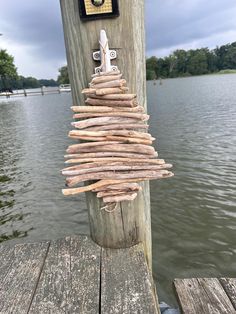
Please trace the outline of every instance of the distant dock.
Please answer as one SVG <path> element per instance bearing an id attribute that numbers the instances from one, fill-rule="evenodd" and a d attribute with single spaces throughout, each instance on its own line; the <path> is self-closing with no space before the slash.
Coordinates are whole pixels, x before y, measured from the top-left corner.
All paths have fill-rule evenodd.
<path id="1" fill-rule="evenodd" d="M 59 87 L 57 88 L 45 88 L 37 89 L 36 91 L 28 90 L 24 89 L 26 90 L 15 91 L 12 93 L 0 93 L 0 99 L 3 98 L 9 98 L 33 96 L 37 96 L 42 95 L 42 96 L 50 94 L 54 94 L 67 93 L 71 91 L 61 91 Z"/>

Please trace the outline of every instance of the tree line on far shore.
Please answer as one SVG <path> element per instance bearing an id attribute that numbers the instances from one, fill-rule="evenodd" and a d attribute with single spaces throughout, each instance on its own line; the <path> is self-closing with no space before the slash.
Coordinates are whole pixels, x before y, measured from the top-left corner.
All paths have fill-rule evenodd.
<path id="1" fill-rule="evenodd" d="M 220 46 L 212 50 L 205 48 L 186 50 L 178 49 L 168 56 L 163 58 L 158 58 L 154 56 L 146 59 L 147 80 L 154 80 L 160 78 L 167 78 L 182 77 L 215 73 L 220 72 L 226 73 L 236 71 L 236 42 Z M 66 65 L 58 69 L 59 73 L 57 80 L 51 79 L 37 79 L 33 77 L 25 77 L 18 74 L 17 69 L 14 63 L 14 57 L 8 54 L 6 50 L 0 50 L 0 90 L 13 89 L 36 88 L 43 86 L 47 87 L 50 86 L 57 86 L 60 84 L 69 84 L 68 70 Z"/>
<path id="2" fill-rule="evenodd" d="M 61 84 L 65 84 L 69 83 L 68 73 L 67 70 L 67 66 L 64 66 L 58 69 L 59 73 L 57 80 L 51 79 L 37 79 L 33 77 L 26 77 L 19 75 L 16 67 L 14 63 L 14 57 L 8 54 L 6 50 L 0 50 L 0 91 L 17 89 L 38 88 L 43 86 L 48 87 L 52 87 L 57 86 Z"/>
<path id="3" fill-rule="evenodd" d="M 175 51 L 167 57 L 162 58 L 158 58 L 154 56 L 146 59 L 147 80 L 154 80 L 160 78 L 167 78 L 182 77 L 215 73 L 220 72 L 234 72 L 233 70 L 236 70 L 236 42 L 229 44 L 223 45 L 212 50 L 206 48 L 186 50 L 180 49 Z"/>

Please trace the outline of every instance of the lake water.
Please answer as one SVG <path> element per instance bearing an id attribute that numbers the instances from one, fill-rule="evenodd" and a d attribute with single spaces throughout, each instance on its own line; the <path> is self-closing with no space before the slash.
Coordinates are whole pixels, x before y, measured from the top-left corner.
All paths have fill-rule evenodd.
<path id="1" fill-rule="evenodd" d="M 236 169 L 236 74 L 163 80 L 163 85 L 147 82 L 148 98 L 148 110 L 151 115 L 150 124 L 150 131 L 157 139 L 156 147 L 160 157 L 174 164 L 175 178 L 151 182 L 152 229 L 153 241 L 153 264 L 154 276 L 158 283 L 159 299 L 174 304 L 175 300 L 172 291 L 172 280 L 178 277 L 211 276 L 235 276 L 236 262 Z M 62 197 L 61 190 L 65 182 L 59 171 L 64 167 L 63 156 L 67 147 L 72 142 L 67 137 L 72 119 L 70 94 L 53 94 L 53 95 L 25 97 L 10 100 L 0 99 L 0 240 L 10 244 L 58 238 L 75 233 L 81 234 L 88 233 L 88 222 L 84 195 L 68 198 Z"/>

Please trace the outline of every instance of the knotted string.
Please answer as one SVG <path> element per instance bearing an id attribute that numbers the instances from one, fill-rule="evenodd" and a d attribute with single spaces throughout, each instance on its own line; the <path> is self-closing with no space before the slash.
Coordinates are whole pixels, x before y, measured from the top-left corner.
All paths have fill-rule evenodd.
<path id="1" fill-rule="evenodd" d="M 110 213 L 114 212 L 117 208 L 118 207 L 118 203 L 112 203 L 105 205 L 106 206 L 100 208 L 100 210 L 103 210 L 109 213 Z"/>

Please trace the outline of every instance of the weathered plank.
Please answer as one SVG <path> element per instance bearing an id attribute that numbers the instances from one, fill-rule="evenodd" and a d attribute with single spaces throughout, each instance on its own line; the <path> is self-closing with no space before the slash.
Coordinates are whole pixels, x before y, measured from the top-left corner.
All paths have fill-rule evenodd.
<path id="1" fill-rule="evenodd" d="M 119 0 L 120 13 L 120 17 L 113 19 L 99 19 L 95 21 L 86 22 L 82 22 L 80 18 L 79 11 L 78 0 L 60 0 L 65 38 L 69 75 L 72 88 L 73 105 L 84 105 L 84 97 L 81 91 L 88 86 L 92 74 L 96 65 L 92 59 L 92 52 L 100 47 L 98 42 L 100 30 L 102 29 L 106 30 L 109 42 L 110 49 L 117 49 L 118 56 L 117 60 L 112 63 L 117 64 L 119 69 L 123 74 L 132 93 L 137 93 L 137 99 L 141 106 L 146 107 L 145 57 L 144 13 L 144 0 Z M 143 241 L 146 256 L 151 270 L 151 233 L 150 202 L 149 183 L 146 182 L 142 184 L 143 189 L 138 194 L 137 198 L 131 202 L 124 202 L 118 207 L 116 211 L 110 214 L 100 209 L 104 206 L 94 193 L 88 192 L 87 197 L 91 235 L 94 241 L 104 247 L 115 248 L 129 247 Z"/>
<path id="2" fill-rule="evenodd" d="M 236 278 L 221 278 L 219 279 L 225 291 L 232 303 L 235 309 L 236 309 Z"/>
<path id="3" fill-rule="evenodd" d="M 111 314 L 115 313 L 120 314 L 136 313 L 151 314 L 158 313 L 156 306 L 152 279 L 149 273 L 143 252 L 142 245 L 137 245 L 128 249 L 119 249 L 115 250 L 107 249 L 102 249 L 101 276 L 101 313 L 106 314 Z"/>
<path id="4" fill-rule="evenodd" d="M 99 313 L 99 296 L 100 274 L 100 261 L 101 249 L 86 236 L 77 237 L 68 237 L 62 240 L 52 241 L 48 254 L 35 295 L 29 313 L 35 314 L 50 313 L 81 313 L 85 314 L 90 313 Z"/>
<path id="5" fill-rule="evenodd" d="M 1 293 L 1 289 L 3 288 L 2 283 L 3 278 L 5 277 L 11 267 L 11 265 L 14 259 L 14 247 L 10 247 L 6 245 L 1 245 L 0 248 L 0 295 Z"/>
<path id="6" fill-rule="evenodd" d="M 236 312 L 231 303 L 228 297 L 220 283 L 218 279 L 214 278 L 195 278 L 191 279 L 175 279 L 174 284 L 179 302 L 181 309 L 183 314 L 232 314 Z"/>
<path id="7" fill-rule="evenodd" d="M 1 252 L 1 263 L 5 263 L 10 257 L 12 260 L 6 268 L 8 270 L 3 274 L 1 274 L 0 291 L 0 313 L 8 314 L 6 313 L 23 314 L 27 312 L 30 305 L 35 288 L 42 269 L 47 252 L 49 243 L 44 241 L 44 243 L 28 244 L 17 245 L 13 248 L 10 248 L 8 254 L 4 248 Z"/>

